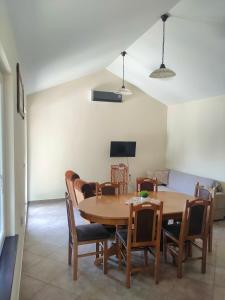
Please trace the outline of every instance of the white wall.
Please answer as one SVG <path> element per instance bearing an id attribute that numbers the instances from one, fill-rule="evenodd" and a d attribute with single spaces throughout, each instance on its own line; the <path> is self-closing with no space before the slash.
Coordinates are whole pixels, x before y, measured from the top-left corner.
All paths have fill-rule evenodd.
<path id="1" fill-rule="evenodd" d="M 171 106 L 168 107 L 168 130 L 167 167 L 186 172 L 215 179 L 221 181 L 225 181 L 225 96 L 222 96 L 214 98 Z"/>
<path id="2" fill-rule="evenodd" d="M 4 135 L 4 171 L 4 185 L 5 219 L 5 235 L 19 235 L 19 239 L 17 255 L 11 299 L 18 299 L 22 261 L 22 256 L 24 237 L 24 224 L 20 223 L 24 219 L 25 207 L 25 170 L 24 166 L 26 149 L 25 140 L 25 123 L 16 112 L 16 65 L 18 58 L 14 37 L 4 0 L 0 0 L 0 69 L 3 74 L 4 80 L 4 116 L 4 125 L 3 129 Z"/>
<path id="3" fill-rule="evenodd" d="M 18 57 L 13 33 L 8 16 L 7 10 L 4 1 L 0 0 L 0 57 L 1 55 L 0 63 L 3 70 L 5 86 L 4 97 L 4 122 L 5 142 L 4 140 L 5 164 L 4 168 L 5 176 L 5 181 L 6 187 L 5 192 L 6 202 L 8 206 L 7 208 L 8 218 L 11 222 L 7 222 L 7 234 L 12 234 L 17 233 L 20 229 L 20 218 L 24 215 L 25 181 L 25 170 L 24 166 L 26 149 L 25 144 L 25 123 L 16 112 L 16 64 L 18 61 Z"/>
<path id="4" fill-rule="evenodd" d="M 133 95 L 126 98 L 123 103 L 102 103 L 91 102 L 90 89 L 117 89 L 121 84 L 121 80 L 109 71 L 105 70 L 94 74 L 32 95 L 28 97 L 28 154 L 29 176 L 29 200 L 37 200 L 63 197 L 65 191 L 64 174 L 66 169 L 74 169 L 84 180 L 105 181 L 110 179 L 110 164 L 127 161 L 123 159 L 109 159 L 109 148 L 111 140 L 132 140 L 137 142 L 136 158 L 129 158 L 130 170 L 133 183 L 137 175 L 145 175 L 146 170 L 165 167 L 166 139 L 166 121 L 167 107 L 142 92 L 133 86 L 128 86 L 133 90 Z"/>

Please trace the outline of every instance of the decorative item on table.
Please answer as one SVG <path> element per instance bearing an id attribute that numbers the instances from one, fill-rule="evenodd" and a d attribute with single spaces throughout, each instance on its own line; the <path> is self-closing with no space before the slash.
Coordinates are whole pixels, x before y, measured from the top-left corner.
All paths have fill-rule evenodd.
<path id="1" fill-rule="evenodd" d="M 130 199 L 125 202 L 127 205 L 131 204 L 136 205 L 141 204 L 141 203 L 149 201 L 150 203 L 151 199 L 149 197 L 143 198 L 145 197 L 134 197 Z"/>
<path id="2" fill-rule="evenodd" d="M 149 192 L 144 190 L 142 192 L 141 190 L 139 194 L 141 198 L 147 198 L 149 196 Z"/>

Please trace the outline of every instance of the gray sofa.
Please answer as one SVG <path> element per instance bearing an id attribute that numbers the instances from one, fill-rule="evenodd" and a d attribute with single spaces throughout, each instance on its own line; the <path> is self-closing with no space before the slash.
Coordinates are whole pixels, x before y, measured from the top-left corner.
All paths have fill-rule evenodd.
<path id="1" fill-rule="evenodd" d="M 187 194 L 188 195 L 194 195 L 195 190 L 195 186 L 197 182 L 209 189 L 214 189 L 214 220 L 224 219 L 225 215 L 225 194 L 222 190 L 221 186 L 215 180 L 198 176 L 185 173 L 170 169 L 172 170 L 158 170 L 153 172 L 151 171 L 147 171 L 147 177 L 157 177 L 161 184 L 158 189 L 160 191 L 175 191 Z"/>

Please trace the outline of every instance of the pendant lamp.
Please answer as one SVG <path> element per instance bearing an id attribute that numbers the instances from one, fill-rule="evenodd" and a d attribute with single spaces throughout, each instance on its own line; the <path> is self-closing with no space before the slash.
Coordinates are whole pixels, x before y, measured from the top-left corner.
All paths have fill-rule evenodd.
<path id="1" fill-rule="evenodd" d="M 123 61 L 123 72 L 122 87 L 117 91 L 116 92 L 116 93 L 121 94 L 125 96 L 132 95 L 132 93 L 129 89 L 125 87 L 124 78 L 124 60 L 125 56 L 127 53 L 128 52 L 125 51 L 121 52 L 121 54 Z"/>
<path id="2" fill-rule="evenodd" d="M 162 51 L 162 61 L 160 67 L 152 72 L 149 76 L 151 78 L 167 78 L 175 76 L 177 74 L 174 71 L 166 67 L 164 63 L 164 56 L 165 38 L 165 23 L 169 16 L 168 14 L 165 14 L 161 16 L 161 17 L 163 24 L 163 34 Z"/>

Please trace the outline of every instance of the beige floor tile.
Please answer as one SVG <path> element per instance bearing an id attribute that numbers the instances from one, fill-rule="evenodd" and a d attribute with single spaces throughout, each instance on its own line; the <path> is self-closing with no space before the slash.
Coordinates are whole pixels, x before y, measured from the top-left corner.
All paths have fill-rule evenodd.
<path id="1" fill-rule="evenodd" d="M 53 252 L 46 257 L 53 259 L 51 260 L 55 260 L 61 263 L 63 263 L 67 265 L 68 265 L 68 247 L 66 246 L 62 246 L 58 248 Z"/>
<path id="2" fill-rule="evenodd" d="M 220 287 L 216 286 L 214 287 L 213 296 L 213 300 L 225 300 L 225 288 Z"/>
<path id="3" fill-rule="evenodd" d="M 48 258 L 42 258 L 42 259 L 39 263 L 34 265 L 34 266 L 27 267 L 25 271 L 24 272 L 29 275 L 36 279 L 40 280 L 44 282 L 48 283 L 54 279 L 54 278 L 59 276 L 67 270 L 68 268 L 65 264 L 59 263 L 56 261 L 52 260 Z"/>
<path id="4" fill-rule="evenodd" d="M 168 300 L 176 299 L 176 300 L 180 299 L 189 300 L 195 300 L 199 299 L 210 300 L 212 299 L 213 289 L 213 284 L 208 284 L 201 282 L 197 280 L 187 278 L 183 278 L 181 279 L 177 279 L 176 283 L 175 285 L 171 291 L 167 296 Z"/>
<path id="5" fill-rule="evenodd" d="M 74 300 L 78 299 L 75 295 L 67 292 L 59 288 L 48 285 L 46 285 L 40 292 L 36 293 L 32 300 Z"/>
<path id="6" fill-rule="evenodd" d="M 20 299 L 21 300 L 32 300 L 35 294 L 39 291 L 43 289 L 46 285 L 46 284 L 40 281 L 28 276 L 24 274 L 22 274 L 21 282 Z"/>
<path id="7" fill-rule="evenodd" d="M 224 288 L 225 288 L 225 268 L 221 267 L 216 267 L 215 276 L 215 284 Z"/>
<path id="8" fill-rule="evenodd" d="M 41 243 L 36 243 L 28 247 L 26 247 L 26 251 L 27 250 L 31 253 L 35 254 L 42 257 L 46 257 L 48 256 L 59 248 L 60 247 L 52 244 L 53 243 L 45 242 L 39 242 Z"/>
<path id="9" fill-rule="evenodd" d="M 193 261 L 187 261 L 187 262 L 183 264 L 183 276 L 188 278 L 200 281 L 200 282 L 212 284 L 214 283 L 215 275 L 215 270 L 217 268 L 213 265 L 211 265 L 207 264 L 206 269 L 206 273 L 204 274 L 201 273 L 201 260 L 195 260 Z"/>
<path id="10" fill-rule="evenodd" d="M 26 250 L 25 250 L 23 254 L 23 271 L 25 271 L 31 267 L 32 266 L 33 266 L 41 261 L 42 257 L 32 253 Z"/>

